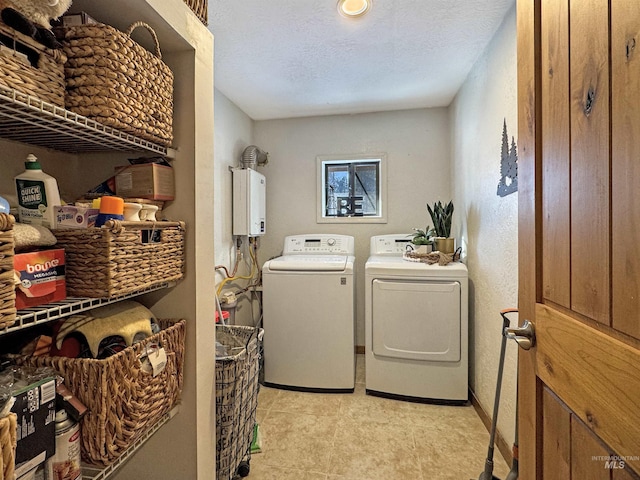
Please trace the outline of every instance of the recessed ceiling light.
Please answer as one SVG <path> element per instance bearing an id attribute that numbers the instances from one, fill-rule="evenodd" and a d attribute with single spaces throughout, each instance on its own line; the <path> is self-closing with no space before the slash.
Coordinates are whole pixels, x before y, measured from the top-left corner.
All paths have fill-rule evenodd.
<path id="1" fill-rule="evenodd" d="M 364 15 L 370 10 L 371 6 L 372 0 L 339 0 L 337 6 L 339 13 L 344 16 L 349 17 L 359 17 Z"/>

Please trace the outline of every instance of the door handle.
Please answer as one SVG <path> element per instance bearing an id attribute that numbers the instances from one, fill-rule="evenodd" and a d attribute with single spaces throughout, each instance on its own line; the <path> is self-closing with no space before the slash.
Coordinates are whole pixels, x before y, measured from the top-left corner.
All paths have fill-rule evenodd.
<path id="1" fill-rule="evenodd" d="M 526 319 L 521 327 L 511 328 L 505 328 L 505 335 L 507 338 L 515 340 L 519 346 L 525 350 L 529 350 L 531 348 L 535 345 L 535 329 L 533 324 Z"/>

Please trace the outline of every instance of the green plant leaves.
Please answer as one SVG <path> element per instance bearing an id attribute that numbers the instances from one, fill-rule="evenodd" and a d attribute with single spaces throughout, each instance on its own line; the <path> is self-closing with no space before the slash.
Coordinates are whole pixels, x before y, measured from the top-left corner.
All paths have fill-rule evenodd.
<path id="1" fill-rule="evenodd" d="M 411 234 L 412 238 L 411 242 L 415 245 L 429 245 L 433 244 L 433 234 L 434 230 L 428 225 L 424 230 L 416 228 L 413 228 L 415 233 Z"/>
<path id="2" fill-rule="evenodd" d="M 436 237 L 443 237 L 447 238 L 450 237 L 452 217 L 454 210 L 454 206 L 452 201 L 445 205 L 440 201 L 433 203 L 433 208 L 427 203 L 427 209 L 434 224 L 434 229 Z"/>

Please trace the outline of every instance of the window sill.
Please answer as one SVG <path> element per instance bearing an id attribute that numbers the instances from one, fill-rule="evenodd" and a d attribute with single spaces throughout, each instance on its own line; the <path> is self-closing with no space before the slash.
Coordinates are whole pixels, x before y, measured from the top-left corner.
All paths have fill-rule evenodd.
<path id="1" fill-rule="evenodd" d="M 387 217 L 357 217 L 317 217 L 317 224 L 357 224 L 361 223 L 368 224 L 382 224 L 387 223 Z"/>

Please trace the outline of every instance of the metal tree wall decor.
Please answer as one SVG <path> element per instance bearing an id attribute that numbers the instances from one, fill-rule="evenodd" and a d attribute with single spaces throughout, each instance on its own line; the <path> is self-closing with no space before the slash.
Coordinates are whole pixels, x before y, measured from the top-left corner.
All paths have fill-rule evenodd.
<path id="1" fill-rule="evenodd" d="M 506 118 L 504 121 L 502 137 L 501 160 L 500 172 L 501 176 L 497 189 L 497 196 L 504 197 L 518 190 L 518 180 L 517 176 L 518 166 L 517 149 L 515 141 L 512 136 L 511 147 L 510 149 L 509 147 L 506 122 Z"/>

